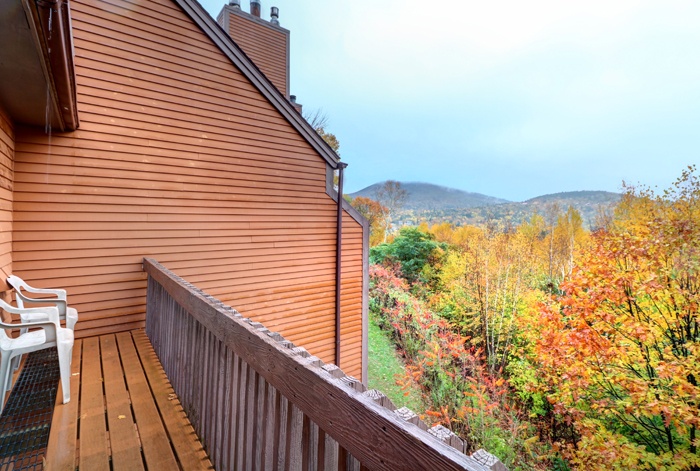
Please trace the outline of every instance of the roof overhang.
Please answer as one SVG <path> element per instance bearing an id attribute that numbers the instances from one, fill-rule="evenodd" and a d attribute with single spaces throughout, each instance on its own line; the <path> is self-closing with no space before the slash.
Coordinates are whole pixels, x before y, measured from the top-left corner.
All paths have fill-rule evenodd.
<path id="1" fill-rule="evenodd" d="M 63 131 L 73 131 L 79 126 L 78 117 L 69 0 L 1 0 L 0 5 L 0 97 L 0 104 L 16 123 L 40 126 L 51 125 L 52 129 Z"/>

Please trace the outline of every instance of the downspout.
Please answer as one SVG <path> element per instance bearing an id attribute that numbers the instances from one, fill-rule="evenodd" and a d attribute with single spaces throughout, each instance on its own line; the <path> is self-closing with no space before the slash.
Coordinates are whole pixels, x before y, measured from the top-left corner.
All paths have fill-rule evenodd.
<path id="1" fill-rule="evenodd" d="M 342 247 L 342 223 L 343 211 L 342 207 L 343 203 L 343 190 L 344 170 L 348 164 L 343 162 L 338 162 L 338 180 L 337 203 L 337 227 L 336 250 L 336 283 L 335 304 L 336 308 L 335 325 L 335 362 L 336 366 L 340 367 L 340 354 L 341 342 L 340 338 L 341 332 L 341 269 Z"/>

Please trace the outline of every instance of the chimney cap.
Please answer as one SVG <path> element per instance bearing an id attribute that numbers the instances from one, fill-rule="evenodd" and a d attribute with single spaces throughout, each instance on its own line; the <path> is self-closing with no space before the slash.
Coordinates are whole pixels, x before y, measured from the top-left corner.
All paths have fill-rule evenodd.
<path id="1" fill-rule="evenodd" d="M 229 3 L 229 5 L 236 8 L 240 8 L 240 0 L 230 0 Z"/>
<path id="2" fill-rule="evenodd" d="M 258 19 L 261 15 L 261 1 L 259 0 L 250 0 L 250 13 L 254 16 L 258 17 Z"/>
<path id="3" fill-rule="evenodd" d="M 270 21 L 272 24 L 279 25 L 279 8 L 274 6 L 272 8 L 271 6 L 271 11 L 270 15 L 271 17 Z"/>

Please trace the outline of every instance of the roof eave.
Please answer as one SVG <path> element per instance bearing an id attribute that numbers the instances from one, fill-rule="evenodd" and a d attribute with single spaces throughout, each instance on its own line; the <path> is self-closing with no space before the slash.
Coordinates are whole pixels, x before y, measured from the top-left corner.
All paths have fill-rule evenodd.
<path id="1" fill-rule="evenodd" d="M 79 124 L 74 61 L 73 60 L 73 43 L 69 0 L 21 0 L 39 61 L 43 72 L 43 77 L 25 77 L 26 80 L 44 81 L 53 108 L 52 119 L 49 124 L 57 130 L 65 132 L 75 130 Z M 38 109 L 33 112 L 37 117 L 25 124 L 36 124 L 45 120 L 46 109 Z M 21 69 L 21 63 L 15 66 Z"/>
<path id="2" fill-rule="evenodd" d="M 47 65 L 48 79 L 54 94 L 61 131 L 71 131 L 76 130 L 79 124 L 76 87 L 70 7 L 68 0 L 35 0 L 27 2 L 31 16 L 37 26 L 34 30 L 39 33 L 39 45 L 44 59 Z"/>

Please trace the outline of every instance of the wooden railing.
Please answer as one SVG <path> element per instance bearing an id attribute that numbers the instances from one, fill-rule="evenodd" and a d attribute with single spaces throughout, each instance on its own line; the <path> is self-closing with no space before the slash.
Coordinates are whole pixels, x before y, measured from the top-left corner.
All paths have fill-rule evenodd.
<path id="1" fill-rule="evenodd" d="M 144 259 L 144 268 L 148 275 L 148 286 L 146 330 L 173 387 L 217 470 L 391 470 L 458 470 L 481 471 L 506 469 L 493 456 L 481 450 L 470 457 L 458 451 L 466 448 L 461 440 L 444 427 L 427 428 L 408 408 L 396 410 L 387 398 L 376 391 L 367 391 L 359 381 L 346 375 L 334 365 L 329 365 L 242 315 L 173 274 L 153 260 Z"/>

